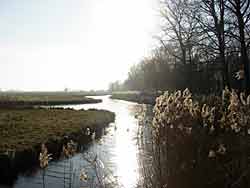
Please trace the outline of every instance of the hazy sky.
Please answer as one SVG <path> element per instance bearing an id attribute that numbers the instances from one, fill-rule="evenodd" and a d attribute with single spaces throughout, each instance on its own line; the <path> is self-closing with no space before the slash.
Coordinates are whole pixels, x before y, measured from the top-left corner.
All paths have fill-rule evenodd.
<path id="1" fill-rule="evenodd" d="M 0 0 L 0 88 L 5 89 L 36 90 L 62 90 L 66 87 L 73 89 L 106 89 L 110 81 L 121 80 L 126 78 L 129 67 L 133 64 L 138 62 L 142 57 L 147 55 L 154 41 L 152 37 L 157 31 L 158 20 L 157 15 L 157 0 L 20 0 Z"/>

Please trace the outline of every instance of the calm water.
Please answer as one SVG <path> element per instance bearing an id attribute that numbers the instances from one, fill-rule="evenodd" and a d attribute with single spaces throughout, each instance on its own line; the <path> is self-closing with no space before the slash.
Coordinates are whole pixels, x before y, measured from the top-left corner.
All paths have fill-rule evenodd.
<path id="1" fill-rule="evenodd" d="M 84 152 L 77 154 L 72 159 L 60 160 L 55 162 L 51 162 L 48 168 L 46 169 L 44 179 L 45 187 L 51 187 L 55 188 L 64 187 L 96 187 L 95 183 L 99 182 L 96 177 L 101 177 L 106 183 L 110 183 L 114 187 L 121 187 L 132 188 L 140 186 L 142 181 L 140 174 L 141 153 L 137 137 L 138 133 L 144 131 L 139 129 L 140 113 L 145 106 L 130 102 L 110 99 L 109 96 L 99 96 L 92 98 L 102 99 L 103 103 L 95 104 L 72 105 L 62 106 L 64 107 L 68 107 L 76 109 L 88 109 L 92 108 L 101 109 L 105 109 L 116 113 L 116 120 L 104 131 L 104 135 L 98 140 L 94 140 Z M 13 188 L 29 188 L 27 187 L 38 188 L 43 187 L 42 170 L 36 170 L 28 175 L 20 175 Z M 79 181 L 79 174 L 83 168 L 89 179 L 85 182 Z M 88 161 L 92 161 L 97 155 L 97 166 L 95 167 Z M 146 142 L 144 139 L 139 142 Z"/>

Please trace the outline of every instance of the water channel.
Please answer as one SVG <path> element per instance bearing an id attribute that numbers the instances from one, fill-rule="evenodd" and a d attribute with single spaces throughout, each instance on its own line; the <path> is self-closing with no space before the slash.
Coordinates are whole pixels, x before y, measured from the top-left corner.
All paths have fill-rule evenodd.
<path id="1" fill-rule="evenodd" d="M 140 159 L 141 153 L 138 141 L 138 135 L 141 122 L 140 117 L 142 110 L 146 106 L 139 104 L 125 101 L 110 99 L 109 96 L 96 96 L 92 98 L 102 99 L 103 103 L 93 104 L 69 105 L 60 107 L 79 109 L 103 109 L 115 112 L 116 116 L 115 122 L 110 124 L 103 134 L 102 138 L 93 140 L 83 152 L 77 154 L 69 159 L 64 159 L 55 161 L 51 161 L 44 175 L 42 170 L 38 169 L 35 170 L 31 173 L 19 175 L 18 179 L 11 188 L 42 188 L 43 186 L 56 188 L 67 187 L 71 188 L 80 187 L 96 187 L 99 182 L 98 177 L 103 177 L 103 181 L 111 187 L 120 187 L 131 188 L 140 187 L 142 180 L 140 173 Z M 87 177 L 87 181 L 80 181 L 80 173 L 82 169 L 86 172 Z M 94 160 L 95 158 L 98 165 L 93 167 L 91 160 Z M 147 106 L 146 108 L 152 108 Z"/>

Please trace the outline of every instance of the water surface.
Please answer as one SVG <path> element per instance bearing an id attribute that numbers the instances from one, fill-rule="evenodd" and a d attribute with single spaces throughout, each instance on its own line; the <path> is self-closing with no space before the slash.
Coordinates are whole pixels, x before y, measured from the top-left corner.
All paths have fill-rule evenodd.
<path id="1" fill-rule="evenodd" d="M 83 153 L 79 153 L 70 159 L 68 159 L 51 162 L 45 172 L 44 181 L 43 178 L 43 171 L 39 170 L 34 171 L 32 174 L 26 175 L 20 175 L 13 187 L 16 188 L 28 188 L 26 187 L 38 188 L 43 187 L 43 181 L 46 187 L 51 187 L 55 188 L 64 187 L 96 187 L 99 181 L 98 181 L 96 176 L 104 178 L 106 183 L 110 182 L 113 187 L 121 187 L 132 188 L 137 187 L 141 184 L 140 169 L 140 158 L 141 154 L 137 137 L 139 132 L 139 116 L 142 110 L 143 106 L 136 103 L 110 99 L 109 96 L 95 96 L 94 98 L 103 100 L 103 103 L 93 104 L 86 104 L 59 106 L 61 107 L 79 109 L 89 109 L 94 108 L 99 109 L 103 109 L 115 112 L 116 116 L 116 120 L 106 129 L 103 136 L 98 140 L 94 140 Z M 83 168 L 88 176 L 88 180 L 85 182 L 79 180 L 79 174 Z M 98 166 L 94 167 L 89 161 L 93 160 L 97 157 Z"/>

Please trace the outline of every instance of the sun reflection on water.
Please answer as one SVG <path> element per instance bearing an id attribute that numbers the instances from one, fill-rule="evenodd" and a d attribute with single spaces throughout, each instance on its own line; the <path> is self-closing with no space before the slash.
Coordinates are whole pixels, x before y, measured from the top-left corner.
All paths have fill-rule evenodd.
<path id="1" fill-rule="evenodd" d="M 125 112 L 123 113 L 118 114 L 117 117 L 116 122 L 119 123 L 119 127 L 116 134 L 115 143 L 115 147 L 114 149 L 116 154 L 114 159 L 117 165 L 117 174 L 119 182 L 125 187 L 127 188 L 134 187 L 137 183 L 139 177 L 138 174 L 138 166 L 137 153 L 136 140 L 134 139 L 136 132 L 136 119 L 131 115 L 133 114 L 128 112 L 132 109 L 124 108 Z M 127 115 L 130 114 L 130 116 Z"/>
<path id="2" fill-rule="evenodd" d="M 115 122 L 111 124 L 109 128 L 106 129 L 107 134 L 104 134 L 100 140 L 94 140 L 93 142 L 87 150 L 87 152 L 91 154 L 97 155 L 99 159 L 104 163 L 105 169 L 104 169 L 108 174 L 109 179 L 106 181 L 117 182 L 114 186 L 117 187 L 134 188 L 138 186 L 140 178 L 139 161 L 139 152 L 136 138 L 138 129 L 138 120 L 135 118 L 140 110 L 141 106 L 134 103 L 109 99 L 108 96 L 105 96 L 102 103 L 97 104 L 75 105 L 64 107 L 71 107 L 75 109 L 80 109 L 82 108 L 87 109 L 92 108 L 103 109 L 115 112 L 116 114 L 116 118 Z M 16 188 L 33 187 L 38 187 L 38 185 L 34 185 L 34 181 L 39 177 L 39 174 L 30 180 L 24 176 L 20 176 L 14 187 Z M 82 154 L 79 154 L 72 158 L 72 160 L 74 163 L 74 168 L 79 170 L 83 167 L 81 166 L 83 162 Z M 56 181 L 47 179 L 45 180 L 56 188 L 60 188 L 60 184 Z M 58 170 L 52 166 L 51 166 L 52 170 Z M 60 165 L 63 161 L 56 162 Z M 80 185 L 77 181 L 74 185 Z"/>
<path id="3" fill-rule="evenodd" d="M 134 188 L 138 183 L 139 178 L 139 174 L 138 149 L 136 141 L 137 130 L 138 126 L 138 121 L 135 117 L 135 114 L 140 110 L 139 106 L 134 103 L 124 101 L 116 100 L 112 100 L 108 98 L 103 98 L 103 102 L 98 106 L 101 109 L 105 109 L 116 112 L 116 118 L 114 123 L 113 128 L 104 140 L 104 145 L 108 146 L 109 153 L 109 157 L 108 161 L 111 162 L 112 166 L 114 167 L 113 172 L 113 176 L 117 178 L 120 187 L 130 188 Z M 112 138 L 109 136 L 112 135 Z"/>

